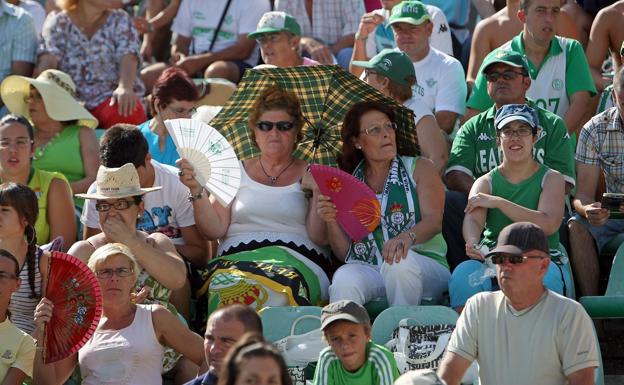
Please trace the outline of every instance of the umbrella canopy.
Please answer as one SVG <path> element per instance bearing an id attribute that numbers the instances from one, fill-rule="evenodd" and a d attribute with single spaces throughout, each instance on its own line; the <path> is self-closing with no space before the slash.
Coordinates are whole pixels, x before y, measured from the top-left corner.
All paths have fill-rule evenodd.
<path id="1" fill-rule="evenodd" d="M 248 118 L 258 97 L 270 87 L 277 86 L 296 95 L 299 99 L 304 120 L 303 138 L 295 152 L 295 156 L 312 163 L 336 165 L 336 157 L 341 150 L 342 144 L 340 136 L 341 123 L 346 113 L 354 103 L 361 101 L 378 101 L 394 107 L 398 129 L 397 142 L 399 153 L 406 155 L 419 155 L 413 112 L 337 66 L 323 66 L 300 66 L 296 67 L 253 69 L 247 70 L 236 91 L 218 115 L 211 121 L 211 125 L 219 130 L 232 145 L 240 159 L 248 159 L 259 155 L 259 149 L 253 145 L 250 134 L 251 129 L 248 125 Z"/>

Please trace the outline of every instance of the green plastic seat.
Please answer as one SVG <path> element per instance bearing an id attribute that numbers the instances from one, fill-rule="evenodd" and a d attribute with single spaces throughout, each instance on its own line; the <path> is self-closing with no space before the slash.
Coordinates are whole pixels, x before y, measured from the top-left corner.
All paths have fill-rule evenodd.
<path id="1" fill-rule="evenodd" d="M 581 297 L 579 301 L 584 307 L 588 313 L 592 318 L 605 319 L 613 319 L 624 318 L 624 234 L 620 234 L 605 247 L 614 248 L 614 241 L 620 241 L 619 247 L 617 248 L 610 273 L 606 291 L 604 296 L 589 296 Z"/>
<path id="2" fill-rule="evenodd" d="M 372 329 L 372 339 L 375 343 L 384 344 L 390 340 L 393 332 L 397 327 L 399 323 L 402 319 L 410 319 L 409 324 L 418 325 L 446 324 L 455 325 L 459 314 L 449 307 L 436 305 L 426 306 L 421 305 L 419 306 L 397 306 L 388 308 L 380 313 L 374 321 Z"/>
<path id="3" fill-rule="evenodd" d="M 378 298 L 367 302 L 364 306 L 368 313 L 372 321 L 382 312 L 390 307 L 386 298 Z M 445 305 L 449 305 L 450 301 L 448 297 L 448 293 L 445 293 L 444 299 L 439 303 L 431 299 L 423 298 L 421 301 L 421 306 Z"/>
<path id="4" fill-rule="evenodd" d="M 309 315 L 320 318 L 322 308 L 315 306 L 287 306 L 285 307 L 268 307 L 264 308 L 260 311 L 260 315 L 263 326 L 263 335 L 266 340 L 270 342 L 274 342 L 290 335 L 291 325 L 300 317 Z M 320 319 L 311 318 L 303 319 L 297 323 L 295 331 L 296 335 L 320 328 Z"/>

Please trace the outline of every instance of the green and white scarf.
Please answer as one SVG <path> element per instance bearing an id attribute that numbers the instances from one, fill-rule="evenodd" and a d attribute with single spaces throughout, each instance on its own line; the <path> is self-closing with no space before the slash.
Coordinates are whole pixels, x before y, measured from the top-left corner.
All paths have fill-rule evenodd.
<path id="1" fill-rule="evenodd" d="M 402 158 L 396 156 L 391 164 L 380 201 L 382 215 L 380 225 L 364 239 L 352 243 L 345 261 L 347 263 L 356 263 L 367 264 L 379 268 L 383 262 L 382 252 L 384 243 L 411 228 L 421 220 L 420 210 L 416 188 Z M 446 256 L 447 246 L 442 236 L 440 232 L 430 240 L 420 244 L 415 244 L 410 248 L 414 251 L 431 258 L 448 268 Z M 364 182 L 364 161 L 361 161 L 353 172 L 354 176 Z M 411 159 L 415 165 L 415 159 Z"/>

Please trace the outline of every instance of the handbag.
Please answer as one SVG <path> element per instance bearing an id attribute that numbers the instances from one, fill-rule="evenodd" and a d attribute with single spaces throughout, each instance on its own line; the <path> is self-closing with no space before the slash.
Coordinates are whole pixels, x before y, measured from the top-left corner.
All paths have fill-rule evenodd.
<path id="1" fill-rule="evenodd" d="M 279 340 L 274 342 L 274 344 L 283 356 L 288 367 L 288 371 L 293 381 L 293 384 L 300 385 L 305 385 L 306 381 L 312 379 L 314 372 L 315 363 L 317 362 L 321 351 L 328 346 L 320 329 L 320 317 L 312 315 L 303 315 L 295 320 L 291 326 L 290 334 Z M 301 321 L 307 319 L 311 319 L 319 321 L 319 328 L 314 329 L 301 334 L 295 334 L 297 325 Z"/>
<path id="2" fill-rule="evenodd" d="M 404 373 L 410 370 L 425 369 L 437 369 L 443 357 L 447 345 L 455 326 L 447 324 L 415 325 L 409 325 L 410 319 L 401 319 L 398 326 L 393 332 L 391 340 L 386 343 L 386 347 L 394 354 L 400 373 Z"/>

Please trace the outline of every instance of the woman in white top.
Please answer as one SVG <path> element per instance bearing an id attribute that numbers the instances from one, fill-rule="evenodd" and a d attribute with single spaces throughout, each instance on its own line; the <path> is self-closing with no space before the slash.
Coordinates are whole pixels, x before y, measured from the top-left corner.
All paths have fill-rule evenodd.
<path id="1" fill-rule="evenodd" d="M 306 175 L 307 162 L 293 157 L 293 152 L 302 136 L 301 130 L 303 122 L 298 99 L 293 95 L 277 88 L 271 88 L 259 97 L 249 119 L 252 139 L 261 152 L 259 156 L 242 162 L 241 173 L 243 178 L 236 198 L 229 207 L 223 207 L 196 181 L 192 166 L 184 159 L 178 161 L 181 181 L 190 189 L 197 226 L 206 238 L 220 240 L 219 256 L 239 261 L 243 258 L 252 258 L 251 251 L 258 257 L 257 262 L 270 259 L 286 266 L 294 266 L 298 270 L 292 274 L 303 276 L 302 284 L 316 286 L 319 295 L 309 294 L 308 299 L 311 304 L 327 298 L 328 275 L 331 270 L 330 261 L 325 250 L 310 240 L 308 230 L 312 231 L 315 226 L 322 228 L 322 224 L 311 222 L 308 213 L 316 203 L 308 202 L 302 189 L 302 180 Z M 255 294 L 247 292 L 251 296 L 242 302 L 260 307 L 279 304 L 263 297 L 264 289 L 255 282 L 247 281 L 248 287 L 254 287 Z M 285 306 L 305 303 L 280 303 Z M 223 303 L 226 294 L 220 293 Z M 224 288 L 229 293 L 234 287 Z M 212 277 L 205 276 L 206 282 Z M 210 274 L 216 273 L 209 268 Z"/>
<path id="2" fill-rule="evenodd" d="M 390 49 L 384 49 L 368 61 L 354 61 L 352 65 L 365 68 L 363 80 L 376 89 L 412 110 L 415 118 L 417 138 L 422 155 L 433 161 L 437 171 L 441 174 L 445 169 L 448 158 L 448 148 L 445 136 L 438 124 L 433 113 L 424 104 L 417 102 L 413 99 L 413 88 L 417 83 L 416 74 L 411 60 L 408 55 L 403 52 Z"/>
<path id="3" fill-rule="evenodd" d="M 134 288 L 140 269 L 136 259 L 129 248 L 119 243 L 112 243 L 99 248 L 91 255 L 88 265 L 95 272 L 102 290 L 103 312 L 98 326 L 93 335 L 78 352 L 64 359 L 51 364 L 43 364 L 41 350 L 38 349 L 35 359 L 34 384 L 61 384 L 67 380 L 77 364 L 81 367 L 82 384 L 125 384 L 129 385 L 162 384 L 161 369 L 165 346 L 171 347 L 190 359 L 198 365 L 202 364 L 204 359 L 202 338 L 188 329 L 177 317 L 160 305 L 136 305 L 133 299 Z M 44 335 L 44 325 L 51 319 L 53 304 L 44 297 L 37 306 L 35 313 L 36 332 L 35 337 L 40 345 Z"/>

